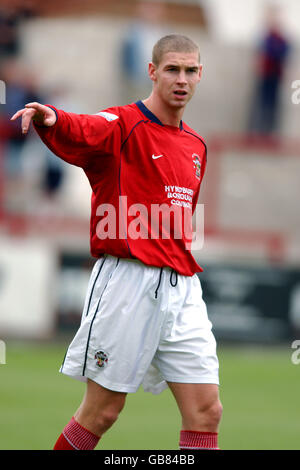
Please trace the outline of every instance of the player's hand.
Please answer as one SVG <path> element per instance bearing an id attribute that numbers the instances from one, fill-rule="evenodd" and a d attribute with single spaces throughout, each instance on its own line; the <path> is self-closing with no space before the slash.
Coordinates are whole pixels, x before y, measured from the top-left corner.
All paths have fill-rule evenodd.
<path id="1" fill-rule="evenodd" d="M 21 127 L 22 129 L 22 133 L 25 134 L 28 132 L 32 119 L 38 125 L 42 125 L 50 127 L 54 125 L 56 121 L 56 114 L 54 110 L 49 107 L 36 102 L 26 104 L 24 108 L 18 111 L 12 116 L 11 120 L 15 120 L 20 117 L 22 117 Z"/>

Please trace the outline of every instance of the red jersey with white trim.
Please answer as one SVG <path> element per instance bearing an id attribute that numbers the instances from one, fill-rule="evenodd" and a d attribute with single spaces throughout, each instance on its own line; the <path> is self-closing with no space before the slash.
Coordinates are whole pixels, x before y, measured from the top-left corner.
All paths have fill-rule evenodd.
<path id="1" fill-rule="evenodd" d="M 196 262 L 191 252 L 192 228 L 192 215 L 196 207 L 201 183 L 206 168 L 206 145 L 202 138 L 183 122 L 177 127 L 163 125 L 159 119 L 140 101 L 129 105 L 109 108 L 94 115 L 68 113 L 53 107 L 57 115 L 57 121 L 53 127 L 35 127 L 43 142 L 60 158 L 83 169 L 89 180 L 92 190 L 90 233 L 91 255 L 97 258 L 107 254 L 123 258 L 136 258 L 145 264 L 160 267 L 168 266 L 181 274 L 189 276 L 203 270 Z"/>

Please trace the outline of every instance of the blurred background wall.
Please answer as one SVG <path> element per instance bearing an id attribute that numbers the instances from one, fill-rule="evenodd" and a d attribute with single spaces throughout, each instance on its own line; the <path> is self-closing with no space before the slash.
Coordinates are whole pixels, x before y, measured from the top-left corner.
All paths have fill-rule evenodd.
<path id="1" fill-rule="evenodd" d="M 256 0 L 246 3 L 238 0 L 160 1 L 117 0 L 113 2 L 90 0 L 54 0 L 50 2 L 0 0 L 0 79 L 5 85 L 5 96 L 0 99 L 0 338 L 52 338 L 60 332 L 71 332 L 78 324 L 91 267 L 94 261 L 89 254 L 90 187 L 83 173 L 77 168 L 64 164 L 43 146 L 32 131 L 26 139 L 21 136 L 19 123 L 12 125 L 8 118 L 27 102 L 34 100 L 52 104 L 67 111 L 82 113 L 95 113 L 110 106 L 125 104 L 147 96 L 152 86 L 146 74 L 153 43 L 162 35 L 174 32 L 188 35 L 200 45 L 204 74 L 196 95 L 186 110 L 185 121 L 206 139 L 208 146 L 208 167 L 199 202 L 205 204 L 205 246 L 194 254 L 205 271 L 200 276 L 209 313 L 219 340 L 272 343 L 294 339 L 300 330 L 300 224 L 298 215 L 300 155 L 299 137 L 300 107 L 292 101 L 293 83 L 300 78 L 300 30 L 297 23 L 300 7 L 298 0 L 267 1 Z"/>

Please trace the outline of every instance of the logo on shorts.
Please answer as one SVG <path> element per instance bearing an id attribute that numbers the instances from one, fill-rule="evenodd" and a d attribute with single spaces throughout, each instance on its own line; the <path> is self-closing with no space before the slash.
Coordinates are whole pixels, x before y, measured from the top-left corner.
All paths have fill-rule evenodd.
<path id="1" fill-rule="evenodd" d="M 96 363 L 98 367 L 102 368 L 107 364 L 108 360 L 108 354 L 102 350 L 100 350 L 96 352 L 94 358 L 96 359 Z"/>

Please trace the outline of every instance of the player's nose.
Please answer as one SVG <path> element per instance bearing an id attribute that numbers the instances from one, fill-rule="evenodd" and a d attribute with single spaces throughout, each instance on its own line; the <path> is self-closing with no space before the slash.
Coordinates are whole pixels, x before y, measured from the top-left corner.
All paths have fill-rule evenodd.
<path id="1" fill-rule="evenodd" d="M 187 79 L 186 74 L 184 70 L 183 70 L 179 72 L 177 76 L 177 83 L 183 85 L 181 84 L 185 84 L 187 83 Z"/>

